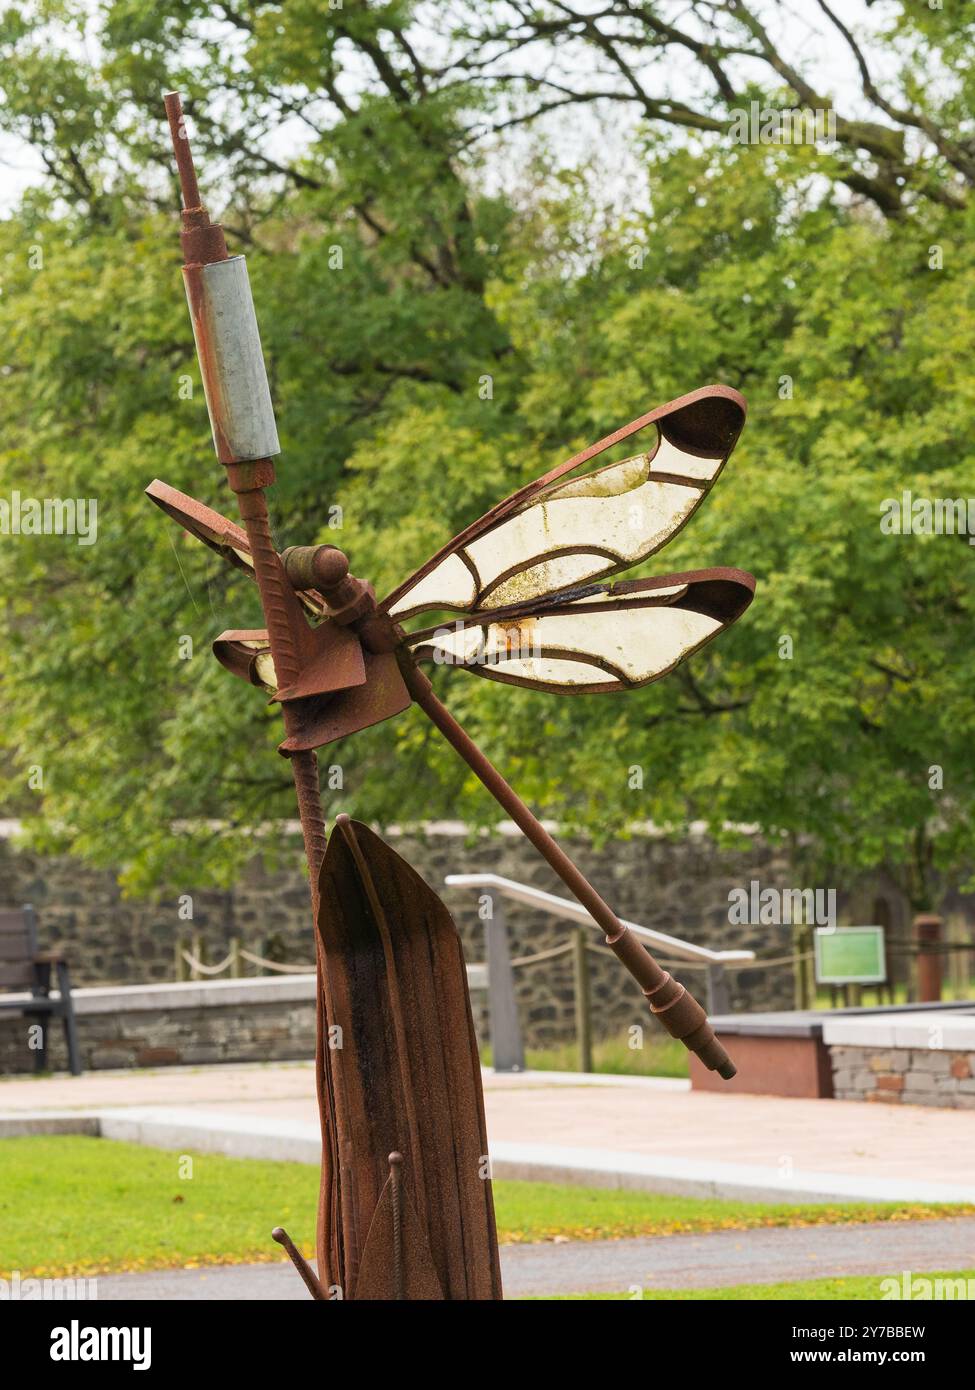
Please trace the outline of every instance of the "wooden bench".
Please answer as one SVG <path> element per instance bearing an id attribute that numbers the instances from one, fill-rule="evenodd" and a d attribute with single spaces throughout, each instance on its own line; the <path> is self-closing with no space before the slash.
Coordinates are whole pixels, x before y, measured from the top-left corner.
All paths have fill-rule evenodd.
<path id="1" fill-rule="evenodd" d="M 81 1075 L 82 1069 L 68 966 L 60 951 L 41 952 L 38 948 L 36 918 L 33 908 L 29 905 L 19 909 L 0 909 L 0 989 L 30 990 L 31 997 L 28 1001 L 21 997 L 7 998 L 0 992 L 0 1011 L 17 1011 L 30 1018 L 36 1017 L 41 1020 L 40 1045 L 35 1051 L 35 1071 L 47 1071 L 47 1030 L 49 1017 L 60 1017 L 63 1022 L 71 1074 Z M 59 997 L 51 998 L 52 969 L 56 977 Z"/>

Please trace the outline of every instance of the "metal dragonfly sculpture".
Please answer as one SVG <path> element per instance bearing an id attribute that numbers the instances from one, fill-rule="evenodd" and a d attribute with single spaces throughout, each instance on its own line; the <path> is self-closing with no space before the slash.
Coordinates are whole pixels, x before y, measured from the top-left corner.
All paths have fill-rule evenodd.
<path id="1" fill-rule="evenodd" d="M 315 750 L 418 705 L 604 931 L 606 942 L 638 983 L 655 1017 L 710 1068 L 729 1079 L 736 1071 L 696 1000 L 652 959 L 437 697 L 422 666 L 458 667 L 491 680 L 571 695 L 635 689 L 663 676 L 741 617 L 755 593 L 753 576 L 735 568 L 713 568 L 640 579 L 612 579 L 656 553 L 687 523 L 716 481 L 745 423 L 745 401 L 731 387 L 710 385 L 648 412 L 512 494 L 474 522 L 380 602 L 370 584 L 352 576 L 344 553 L 329 544 L 274 549 L 264 494 L 279 447 L 243 256 L 229 257 L 222 232 L 202 207 L 178 96 L 165 98 L 183 194 L 184 276 L 216 449 L 239 501 L 243 527 L 157 479 L 146 493 L 182 527 L 258 582 L 267 627 L 221 633 L 213 649 L 224 666 L 280 702 L 286 735 L 279 750 L 292 764 L 310 874 L 322 998 L 317 1059 L 323 1126 L 323 1183 L 316 1278 L 283 1233 L 278 1233 L 316 1298 L 331 1277 L 358 1297 L 500 1297 L 492 1207 L 459 1192 L 454 1222 L 437 1210 L 443 1187 L 418 1175 L 422 1157 L 436 1170 L 463 1132 L 467 1163 L 487 1151 L 477 1056 L 456 932 L 437 896 L 373 833 L 341 816 L 327 849 Z M 448 1029 L 436 1033 L 451 1073 L 432 1083 L 403 1020 L 422 1028 L 424 991 L 433 1012 L 453 990 L 448 1014 L 465 1039 L 452 1063 Z M 375 1082 L 395 1072 L 403 1106 L 370 1140 L 367 1193 L 350 1157 L 347 1133 L 375 1129 Z M 339 1013 L 360 1029 L 359 1045 L 385 1057 L 384 1070 L 342 1074 L 324 1040 Z M 652 445 L 638 455 L 582 473 L 583 466 L 644 428 L 655 431 Z M 360 961 L 370 950 L 383 962 L 374 982 L 386 1001 L 377 1015 Z M 451 1273 L 458 1222 L 476 1255 Z M 425 1138 L 426 1115 L 447 1113 L 439 1138 Z M 408 960 L 397 955 L 404 940 L 417 946 Z M 400 1134 L 411 1139 L 405 1172 Z M 456 617 L 423 626 L 423 615 Z M 430 973 L 428 942 L 439 965 Z"/>

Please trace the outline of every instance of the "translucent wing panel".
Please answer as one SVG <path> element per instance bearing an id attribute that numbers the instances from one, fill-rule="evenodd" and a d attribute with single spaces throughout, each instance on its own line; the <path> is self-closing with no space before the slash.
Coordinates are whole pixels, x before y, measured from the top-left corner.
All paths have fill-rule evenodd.
<path id="1" fill-rule="evenodd" d="M 496 608 L 537 597 L 635 563 L 653 553 L 684 524 L 699 503 L 701 486 L 654 479 L 651 459 L 647 455 L 599 470 L 586 478 L 543 493 L 539 500 L 466 548 L 481 581 L 480 607 Z"/>
<path id="2" fill-rule="evenodd" d="M 706 615 L 677 609 L 648 607 L 616 613 L 593 613 L 586 617 L 563 612 L 524 620 L 484 624 L 452 633 L 448 630 L 430 642 L 433 658 L 445 664 L 482 665 L 491 667 L 494 674 L 502 673 L 539 685 L 603 685 L 608 681 L 634 687 L 659 677 L 718 630 L 721 624 Z"/>
<path id="3" fill-rule="evenodd" d="M 399 618 L 432 607 L 463 610 L 498 608 L 540 597 L 632 565 L 654 553 L 686 522 L 703 497 L 701 480 L 670 474 L 657 476 L 656 457 L 644 454 L 598 470 L 583 478 L 544 490 L 536 500 L 443 560 L 392 606 L 391 615 Z M 716 468 L 721 460 L 706 461 Z"/>
<path id="4" fill-rule="evenodd" d="M 712 570 L 598 588 L 582 596 L 544 606 L 528 605 L 496 615 L 481 613 L 441 628 L 410 637 L 417 658 L 438 664 L 459 665 L 485 677 L 536 688 L 566 692 L 603 691 L 635 688 L 660 678 L 740 616 L 752 598 L 754 582 L 750 576 L 736 570 Z"/>
<path id="5" fill-rule="evenodd" d="M 679 448 L 668 439 L 661 437 L 658 447 L 653 456 L 654 469 L 657 473 L 668 472 L 704 483 L 713 481 L 724 461 L 724 456 L 704 457 L 691 454 Z"/>
<path id="6" fill-rule="evenodd" d="M 481 672 L 494 678 L 545 690 L 563 690 L 606 689 L 607 673 L 598 667 L 589 665 L 579 660 L 538 657 L 502 661 L 488 671 Z"/>
<path id="7" fill-rule="evenodd" d="M 473 606 L 477 596 L 477 582 L 472 571 L 456 553 L 446 557 L 434 571 L 419 580 L 411 591 L 409 607 L 416 611 L 433 608 L 442 608 L 462 610 Z"/>
<path id="8" fill-rule="evenodd" d="M 740 396 L 726 388 L 708 388 L 628 426 L 511 497 L 465 531 L 382 605 L 400 620 L 425 610 L 486 611 L 526 603 L 632 566 L 656 552 L 686 523 L 720 472 L 744 419 Z M 585 460 L 652 421 L 656 424 L 657 441 L 651 451 L 562 482 L 562 476 Z"/>

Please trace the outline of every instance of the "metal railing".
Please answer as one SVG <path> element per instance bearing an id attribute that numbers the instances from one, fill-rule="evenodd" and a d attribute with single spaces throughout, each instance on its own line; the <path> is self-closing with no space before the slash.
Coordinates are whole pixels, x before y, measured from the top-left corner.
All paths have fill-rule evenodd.
<path id="1" fill-rule="evenodd" d="M 587 940 L 587 927 L 602 935 L 602 931 L 581 904 L 495 874 L 449 874 L 444 881 L 448 887 L 481 889 L 490 902 L 483 918 L 486 926 L 490 1032 L 493 1066 L 496 1071 L 524 1070 L 524 1050 L 514 990 L 513 969 L 573 951 L 576 1026 L 581 1071 L 592 1071 L 592 1029 L 587 952 L 600 951 Z M 712 1014 L 727 1012 L 731 1005 L 725 969 L 755 960 L 754 950 L 715 951 L 620 918 L 633 934 L 653 947 L 655 955 L 662 965 L 685 963 L 706 970 L 707 1010 Z M 567 944 L 515 960 L 511 959 L 502 902 L 506 898 L 575 924 L 577 929 Z"/>

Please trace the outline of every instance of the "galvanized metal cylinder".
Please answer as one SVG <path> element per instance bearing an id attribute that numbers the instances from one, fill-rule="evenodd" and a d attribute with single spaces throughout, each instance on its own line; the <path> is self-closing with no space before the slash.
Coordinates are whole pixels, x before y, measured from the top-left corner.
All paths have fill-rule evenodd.
<path id="1" fill-rule="evenodd" d="M 208 264 L 184 266 L 183 272 L 215 447 L 219 460 L 225 464 L 267 458 L 280 452 L 280 448 L 250 286 L 244 256 L 237 256 Z"/>

